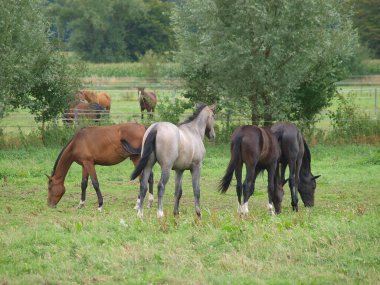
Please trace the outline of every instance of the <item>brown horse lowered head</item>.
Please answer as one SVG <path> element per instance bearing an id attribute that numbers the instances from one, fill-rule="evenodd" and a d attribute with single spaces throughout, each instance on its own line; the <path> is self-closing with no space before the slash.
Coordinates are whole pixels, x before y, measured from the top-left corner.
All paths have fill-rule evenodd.
<path id="1" fill-rule="evenodd" d="M 84 205 L 86 197 L 86 190 L 89 176 L 98 198 L 98 209 L 101 210 L 103 205 L 103 197 L 101 193 L 97 175 L 95 169 L 95 165 L 99 165 L 108 166 L 118 164 L 129 157 L 136 166 L 140 158 L 140 154 L 143 137 L 146 129 L 143 125 L 134 123 L 125 123 L 116 125 L 91 127 L 83 128 L 77 132 L 64 148 L 63 148 L 55 162 L 51 176 L 48 176 L 48 195 L 47 202 L 49 207 L 55 207 L 65 193 L 65 188 L 64 184 L 65 178 L 73 162 L 75 162 L 82 166 L 82 178 L 81 187 L 82 193 L 80 202 L 77 208 L 81 208 Z M 153 175 L 149 175 L 149 181 L 150 203 L 153 199 Z"/>
<path id="2" fill-rule="evenodd" d="M 141 117 L 143 120 L 143 111 L 146 110 L 149 114 L 150 117 L 154 117 L 152 113 L 154 113 L 157 102 L 157 96 L 152 92 L 148 92 L 144 90 L 146 88 L 142 87 L 139 87 L 137 88 L 138 92 L 139 100 L 141 112 Z"/>

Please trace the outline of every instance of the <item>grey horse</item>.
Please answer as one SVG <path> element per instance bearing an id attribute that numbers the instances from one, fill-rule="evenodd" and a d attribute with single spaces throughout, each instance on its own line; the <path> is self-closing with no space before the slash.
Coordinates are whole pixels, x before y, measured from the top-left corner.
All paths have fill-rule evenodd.
<path id="1" fill-rule="evenodd" d="M 197 109 L 191 117 L 178 126 L 168 122 L 160 122 L 152 124 L 145 133 L 143 139 L 141 159 L 131 176 L 132 181 L 142 173 L 140 185 L 140 201 L 138 209 L 138 217 L 143 218 L 143 203 L 147 190 L 148 175 L 157 161 L 161 167 L 161 177 L 158 184 L 158 207 L 157 214 L 158 218 L 164 217 L 163 206 L 163 196 L 165 191 L 165 187 L 169 179 L 171 170 L 175 170 L 175 203 L 173 212 L 174 216 L 179 214 L 179 202 L 182 195 L 182 178 L 184 170 L 190 170 L 192 175 L 192 181 L 195 203 L 195 211 L 199 218 L 201 216 L 200 205 L 200 179 L 202 164 L 206 152 L 203 142 L 204 134 L 211 140 L 215 139 L 214 122 L 214 115 L 215 105 L 209 106 L 202 104 Z"/>

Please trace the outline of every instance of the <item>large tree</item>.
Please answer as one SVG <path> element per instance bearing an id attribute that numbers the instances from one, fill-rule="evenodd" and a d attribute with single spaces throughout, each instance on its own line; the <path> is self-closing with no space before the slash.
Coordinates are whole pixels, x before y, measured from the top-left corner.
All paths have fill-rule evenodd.
<path id="1" fill-rule="evenodd" d="M 174 34 L 170 25 L 170 14 L 173 4 L 161 2 L 160 0 L 55 0 L 48 6 L 54 29 L 58 38 L 67 42 L 68 49 L 72 50 L 78 53 L 83 59 L 96 62 L 114 62 L 132 60 L 137 60 L 140 55 L 144 55 L 149 49 L 156 53 L 162 53 L 166 51 L 170 51 L 175 47 Z"/>
<path id="2" fill-rule="evenodd" d="M 358 29 L 360 38 L 362 42 L 371 49 L 373 50 L 377 58 L 380 58 L 380 4 L 379 0 L 353 0 L 355 7 L 354 22 Z"/>
<path id="3" fill-rule="evenodd" d="M 59 52 L 55 50 L 49 41 L 48 25 L 42 12 L 43 8 L 40 1 L 36 0 L 22 1 L 2 1 L 0 12 L 0 101 L 0 117 L 13 108 L 28 108 L 38 121 L 47 121 L 57 116 L 67 105 L 68 97 L 73 95 L 80 83 L 75 69 L 70 66 Z"/>
<path id="4" fill-rule="evenodd" d="M 184 75 L 187 80 L 187 96 L 195 101 L 204 98 L 208 100 L 217 100 L 235 110 L 239 106 L 239 113 L 246 112 L 254 124 L 268 123 L 274 120 L 311 118 L 327 105 L 335 91 L 333 83 L 344 74 L 346 62 L 350 61 L 357 47 L 357 36 L 352 27 L 350 16 L 341 6 L 339 0 L 257 0 L 253 1 L 241 0 L 234 1 L 224 0 L 195 0 L 191 1 L 182 1 L 177 7 L 173 20 L 180 51 L 178 57 L 184 68 Z"/>

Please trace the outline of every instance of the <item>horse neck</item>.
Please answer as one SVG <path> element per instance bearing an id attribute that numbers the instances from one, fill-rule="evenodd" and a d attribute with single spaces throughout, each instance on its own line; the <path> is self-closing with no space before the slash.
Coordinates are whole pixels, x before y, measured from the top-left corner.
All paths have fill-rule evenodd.
<path id="1" fill-rule="evenodd" d="M 201 137 L 202 141 L 204 138 L 206 127 L 206 120 L 202 117 L 205 116 L 201 113 L 200 113 L 197 118 L 196 118 L 190 122 L 189 122 L 183 125 L 186 126 L 188 126 L 191 131 L 196 133 Z"/>
<path id="2" fill-rule="evenodd" d="M 59 158 L 52 176 L 57 180 L 62 182 L 64 181 L 69 169 L 74 161 L 71 153 L 70 146 L 69 144 L 64 150 Z"/>

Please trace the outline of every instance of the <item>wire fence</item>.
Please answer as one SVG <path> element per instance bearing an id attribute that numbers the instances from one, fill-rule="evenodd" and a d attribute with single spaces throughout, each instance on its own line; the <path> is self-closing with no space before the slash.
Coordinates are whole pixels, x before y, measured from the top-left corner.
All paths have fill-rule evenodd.
<path id="1" fill-rule="evenodd" d="M 103 84 L 101 85 L 92 86 L 92 90 L 99 91 L 101 90 L 109 93 L 112 99 L 112 106 L 109 113 L 88 112 L 84 114 L 66 113 L 61 117 L 55 119 L 55 124 L 60 125 L 77 125 L 81 122 L 83 126 L 87 123 L 93 123 L 91 117 L 99 117 L 95 120 L 102 124 L 110 124 L 135 121 L 145 123 L 160 121 L 160 116 L 157 112 L 149 114 L 144 112 L 144 120 L 142 117 L 138 100 L 137 91 L 134 87 L 121 85 L 119 86 Z M 360 114 L 366 114 L 372 119 L 379 119 L 378 103 L 380 94 L 380 87 L 366 86 L 349 87 L 339 86 L 339 92 L 346 97 L 351 99 Z M 16 111 L 11 113 L 0 120 L 0 128 L 3 133 L 14 132 L 27 132 L 35 130 L 42 127 L 42 124 L 35 121 L 33 116 L 25 110 Z M 179 84 L 175 86 L 168 86 L 157 84 L 151 86 L 150 90 L 154 91 L 157 95 L 159 100 L 166 97 L 173 101 L 181 95 L 181 87 Z M 333 102 L 332 106 L 320 113 L 316 127 L 328 130 L 332 128 L 332 121 L 329 115 L 329 111 L 333 111 L 337 106 L 337 102 Z M 250 117 L 237 112 L 229 118 L 229 123 L 236 124 L 250 124 Z M 226 123 L 227 118 L 217 114 L 216 120 L 217 124 L 222 124 Z M 184 119 L 190 115 L 192 111 L 186 111 L 180 118 Z"/>

